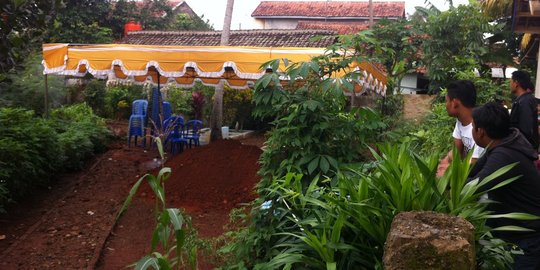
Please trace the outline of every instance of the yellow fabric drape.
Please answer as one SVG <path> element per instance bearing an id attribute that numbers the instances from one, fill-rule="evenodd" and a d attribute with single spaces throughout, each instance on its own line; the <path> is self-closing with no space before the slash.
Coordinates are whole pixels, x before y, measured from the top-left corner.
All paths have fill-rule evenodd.
<path id="1" fill-rule="evenodd" d="M 44 74 L 53 74 L 77 76 L 84 76 L 87 72 L 99 78 L 109 78 L 141 82 L 150 81 L 157 84 L 157 72 L 159 72 L 160 83 L 165 84 L 174 82 L 181 85 L 192 85 L 197 79 L 208 85 L 216 85 L 224 78 L 232 88 L 242 88 L 255 81 L 264 75 L 265 70 L 260 68 L 262 64 L 271 60 L 285 58 L 292 62 L 309 61 L 312 57 L 324 54 L 325 48 L 284 48 L 209 46 L 157 46 L 122 44 L 77 45 L 57 43 L 58 44 L 43 44 L 43 58 Z M 381 86 L 381 90 L 386 84 L 386 76 L 368 63 L 362 63 L 357 66 L 371 75 L 371 85 Z M 281 64 L 278 71 L 284 71 L 285 67 Z"/>

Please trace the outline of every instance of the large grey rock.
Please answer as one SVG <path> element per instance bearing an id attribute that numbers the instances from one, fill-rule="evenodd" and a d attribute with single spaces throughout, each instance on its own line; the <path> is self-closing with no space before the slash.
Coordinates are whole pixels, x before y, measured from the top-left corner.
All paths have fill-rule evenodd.
<path id="1" fill-rule="evenodd" d="M 397 215 L 393 220 L 390 231 L 385 244 L 383 262 L 385 270 L 408 269 L 455 269 L 463 270 L 475 268 L 474 228 L 472 224 L 462 218 L 434 212 L 404 212 Z"/>

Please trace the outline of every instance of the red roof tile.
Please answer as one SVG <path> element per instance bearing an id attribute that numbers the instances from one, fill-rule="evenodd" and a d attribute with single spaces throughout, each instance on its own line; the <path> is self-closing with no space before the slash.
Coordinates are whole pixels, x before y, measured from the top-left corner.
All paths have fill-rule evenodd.
<path id="1" fill-rule="evenodd" d="M 229 46 L 250 46 L 273 47 L 326 47 L 332 44 L 336 41 L 337 31 L 321 30 L 242 30 L 240 31 L 231 31 L 229 41 Z M 130 32 L 120 43 L 148 45 L 167 45 L 190 46 L 219 46 L 221 39 L 221 31 L 207 31 L 203 32 L 191 31 L 139 31 L 135 32 Z M 313 37 L 321 37 L 316 39 Z"/>
<path id="2" fill-rule="evenodd" d="M 331 30 L 336 31 L 339 35 L 348 34 L 354 34 L 360 31 L 369 29 L 369 23 L 339 23 L 335 22 L 315 21 L 299 21 L 296 29 L 314 29 Z"/>
<path id="3" fill-rule="evenodd" d="M 341 1 L 300 1 L 296 2 L 282 1 L 262 1 L 250 16 L 255 17 L 331 17 L 348 18 L 369 17 L 369 5 L 368 1 L 361 2 Z M 373 8 L 374 16 L 379 18 L 384 17 L 405 18 L 405 1 L 402 2 L 373 2 Z"/>

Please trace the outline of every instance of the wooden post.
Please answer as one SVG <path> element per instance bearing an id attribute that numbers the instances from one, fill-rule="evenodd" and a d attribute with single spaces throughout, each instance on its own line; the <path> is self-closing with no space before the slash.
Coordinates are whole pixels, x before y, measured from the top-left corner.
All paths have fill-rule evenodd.
<path id="1" fill-rule="evenodd" d="M 163 117 L 163 99 L 161 93 L 160 79 L 160 75 L 159 71 L 157 71 L 158 87 L 158 117 L 159 122 L 155 124 L 157 124 L 158 129 L 161 129 L 162 125 L 162 122 L 166 119 L 162 119 Z"/>
<path id="2" fill-rule="evenodd" d="M 48 113 L 49 108 L 48 103 L 49 105 L 48 98 L 48 75 L 46 74 L 44 75 L 45 79 L 45 85 L 44 102 L 44 112 L 45 118 L 48 118 L 49 116 L 49 111 Z"/>
<path id="3" fill-rule="evenodd" d="M 211 132 L 210 143 L 223 138 L 221 129 L 222 123 L 222 109 L 223 101 L 222 96 L 223 98 L 224 84 L 224 80 L 220 80 L 219 84 L 216 86 L 214 96 L 211 121 Z"/>
<path id="4" fill-rule="evenodd" d="M 370 29 L 373 28 L 373 1 L 371 0 L 369 0 L 369 27 Z"/>
<path id="5" fill-rule="evenodd" d="M 535 96 L 536 98 L 540 98 L 540 45 L 539 47 L 539 56 L 537 58 L 537 66 L 536 81 L 535 92 Z"/>

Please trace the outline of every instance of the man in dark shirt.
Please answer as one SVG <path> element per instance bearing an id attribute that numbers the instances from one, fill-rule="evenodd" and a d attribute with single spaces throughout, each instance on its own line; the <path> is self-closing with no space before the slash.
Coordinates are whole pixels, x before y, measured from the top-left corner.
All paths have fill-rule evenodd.
<path id="1" fill-rule="evenodd" d="M 488 205 L 488 209 L 496 214 L 503 214 L 518 212 L 540 216 L 540 173 L 535 167 L 533 161 L 538 158 L 537 152 L 533 150 L 523 135 L 516 129 L 510 127 L 510 117 L 507 110 L 499 104 L 492 102 L 473 110 L 473 138 L 478 146 L 486 148 L 484 155 L 479 159 L 469 174 L 471 180 L 479 178 L 480 181 L 506 165 L 515 164 L 509 171 L 493 180 L 486 185 L 482 187 L 482 191 L 488 190 L 500 183 L 514 177 L 520 177 L 514 181 L 497 189 L 488 192 L 489 199 L 496 202 Z M 532 230 L 523 232 L 509 231 L 496 232 L 496 235 L 506 241 L 517 245 L 524 250 L 524 255 L 517 256 L 515 262 L 515 269 L 540 269 L 540 220 L 519 220 L 499 218 L 488 220 L 487 224 L 493 228 L 510 225 L 523 227 Z"/>
<path id="2" fill-rule="evenodd" d="M 516 71 L 512 73 L 512 78 L 510 84 L 511 90 L 517 97 L 512 105 L 510 119 L 511 117 L 511 126 L 519 129 L 537 152 L 539 145 L 538 120 L 537 101 L 533 95 L 534 87 L 528 74 L 524 71 Z"/>

